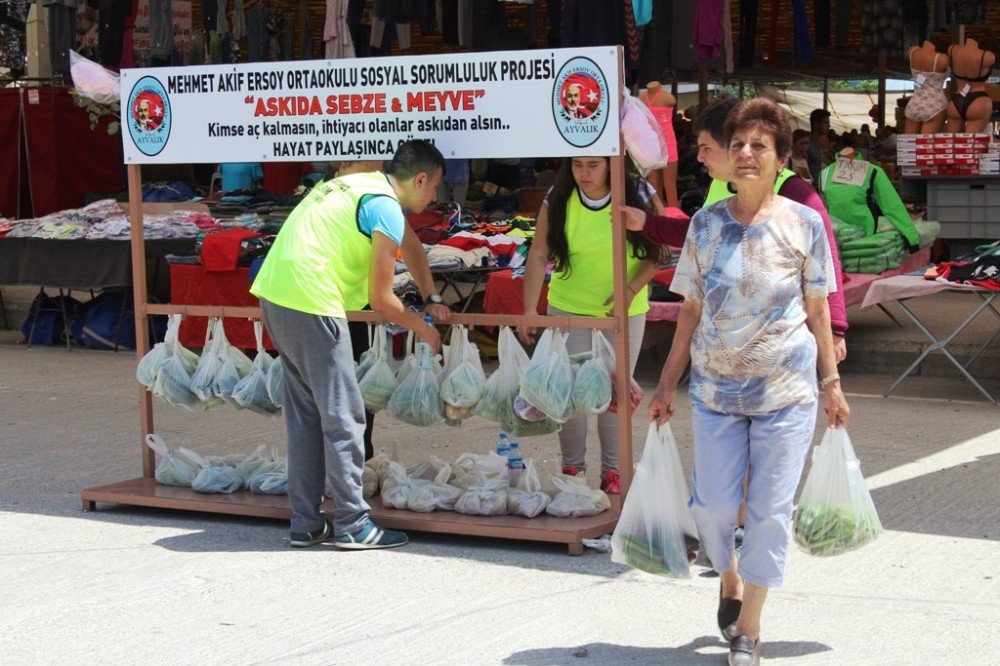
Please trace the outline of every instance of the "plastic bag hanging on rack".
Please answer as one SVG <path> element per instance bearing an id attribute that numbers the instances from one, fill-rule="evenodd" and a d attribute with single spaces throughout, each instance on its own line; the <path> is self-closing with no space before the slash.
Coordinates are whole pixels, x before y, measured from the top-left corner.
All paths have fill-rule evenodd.
<path id="1" fill-rule="evenodd" d="M 418 345 L 418 359 L 417 366 L 398 387 L 393 393 L 387 406 L 390 415 L 410 425 L 426 426 L 441 422 L 443 409 L 440 397 L 440 391 L 437 377 L 434 371 L 434 361 L 430 347 L 421 341 Z"/>
<path id="2" fill-rule="evenodd" d="M 232 399 L 233 390 L 240 380 L 246 376 L 252 367 L 252 361 L 239 349 L 229 344 L 226 338 L 223 325 L 220 320 L 215 332 L 218 336 L 218 347 L 222 362 L 221 366 L 212 385 L 212 391 L 216 397 L 219 397 L 238 409 L 243 408 Z"/>
<path id="3" fill-rule="evenodd" d="M 794 540 L 804 552 L 817 556 L 833 556 L 855 550 L 877 539 L 884 531 L 845 428 L 827 428 L 821 443 L 813 450 L 813 463 L 805 483 L 794 518 Z"/>
<path id="4" fill-rule="evenodd" d="M 110 105 L 120 100 L 120 79 L 118 74 L 84 57 L 75 51 L 70 49 L 69 53 L 70 65 L 70 72 L 75 91 L 79 95 L 104 105 Z"/>
<path id="5" fill-rule="evenodd" d="M 206 327 L 206 340 L 195 371 L 191 379 L 191 390 L 202 402 L 206 409 L 222 403 L 222 399 L 215 396 L 212 390 L 212 385 L 222 365 L 218 343 L 217 327 L 222 325 L 221 318 L 210 318 Z"/>
<path id="6" fill-rule="evenodd" d="M 547 418 L 537 421 L 530 421 L 523 418 L 517 413 L 515 404 L 519 395 L 521 375 L 530 360 L 510 327 L 501 327 L 498 344 L 499 366 L 487 380 L 480 400 L 474 410 L 475 414 L 500 423 L 504 431 L 520 437 L 543 435 L 557 432 L 561 427 L 557 421 Z"/>
<path id="7" fill-rule="evenodd" d="M 266 385 L 268 395 L 272 403 L 279 409 L 283 407 L 284 397 L 284 366 L 280 356 L 274 360 L 268 372 Z"/>
<path id="8" fill-rule="evenodd" d="M 460 425 L 462 420 L 472 416 L 474 408 L 482 397 L 486 382 L 485 375 L 483 371 L 478 346 L 468 340 L 468 328 L 453 325 L 451 354 L 454 359 L 450 369 L 446 367 L 441 386 L 441 398 L 445 408 L 446 423 L 450 425 Z"/>
<path id="9" fill-rule="evenodd" d="M 384 328 L 384 325 L 377 325 L 369 324 L 367 332 L 368 334 L 368 349 L 362 352 L 355 367 L 356 380 L 360 383 L 363 378 L 375 360 L 374 355 L 375 351 L 374 338 L 379 326 Z"/>
<path id="10" fill-rule="evenodd" d="M 592 358 L 584 362 L 574 378 L 571 400 L 575 412 L 583 414 L 600 414 L 607 410 L 611 402 L 613 385 L 612 375 L 615 366 L 613 352 L 605 337 L 600 331 L 595 329 L 592 333 Z"/>
<path id="11" fill-rule="evenodd" d="M 264 347 L 263 342 L 263 325 L 261 321 L 254 320 L 254 331 L 257 348 L 257 354 L 247 375 L 234 386 L 232 394 L 233 401 L 241 407 L 265 416 L 273 415 L 279 410 L 270 399 L 267 389 L 267 375 L 273 360 Z"/>
<path id="12" fill-rule="evenodd" d="M 525 369 L 520 382 L 520 395 L 526 401 L 556 421 L 563 422 L 571 410 L 570 400 L 573 384 L 573 374 L 571 364 L 565 346 L 565 336 L 560 330 L 548 329 L 541 336 L 530 361 Z"/>
<path id="13" fill-rule="evenodd" d="M 386 326 L 380 325 L 376 329 L 370 357 L 372 361 L 359 383 L 359 388 L 366 407 L 373 412 L 377 412 L 385 408 L 398 385 L 395 375 L 389 365 L 386 346 L 387 339 Z"/>
<path id="14" fill-rule="evenodd" d="M 662 426 L 652 423 L 649 428 L 644 449 L 612 539 L 612 561 L 653 574 L 670 577 L 689 577 L 689 566 L 684 536 L 696 534 L 693 518 L 688 507 L 688 493 L 674 439 L 668 423 Z"/>
<path id="15" fill-rule="evenodd" d="M 154 477 L 159 484 L 189 487 L 199 472 L 199 463 L 188 449 L 169 449 L 164 440 L 156 434 L 148 434 L 145 439 L 145 444 L 161 458 L 155 468 Z"/>
<path id="16" fill-rule="evenodd" d="M 152 391 L 158 397 L 169 404 L 185 407 L 193 412 L 205 409 L 198 397 L 191 390 L 191 376 L 197 367 L 198 356 L 181 345 L 178 339 L 182 315 L 174 314 L 170 318 L 164 344 L 164 354 L 160 361 Z"/>

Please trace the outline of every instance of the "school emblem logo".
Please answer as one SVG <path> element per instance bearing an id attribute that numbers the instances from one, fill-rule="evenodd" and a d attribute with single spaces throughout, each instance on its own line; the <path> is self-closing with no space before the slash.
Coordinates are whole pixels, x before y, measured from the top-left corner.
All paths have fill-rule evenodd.
<path id="1" fill-rule="evenodd" d="M 594 144 L 601 136 L 607 123 L 610 102 L 607 82 L 603 72 L 597 64 L 589 58 L 575 57 L 565 63 L 557 75 L 553 89 L 552 103 L 554 122 L 562 137 L 571 145 L 582 148 Z"/>
<path id="2" fill-rule="evenodd" d="M 128 124 L 129 133 L 136 147 L 146 156 L 154 156 L 160 153 L 165 147 L 170 134 L 171 120 L 171 113 L 168 95 L 160 81 L 153 76 L 144 76 L 138 80 L 133 87 L 128 100 Z"/>

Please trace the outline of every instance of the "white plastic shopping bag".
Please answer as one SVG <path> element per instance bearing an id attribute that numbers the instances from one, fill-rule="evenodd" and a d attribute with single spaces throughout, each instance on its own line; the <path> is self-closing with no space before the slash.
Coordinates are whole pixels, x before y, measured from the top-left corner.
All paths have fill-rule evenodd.
<path id="1" fill-rule="evenodd" d="M 655 422 L 650 425 L 643 454 L 623 506 L 622 513 L 612 537 L 612 561 L 653 574 L 670 577 L 689 577 L 689 566 L 684 538 L 685 533 L 693 535 L 697 532 L 688 505 L 688 493 L 674 439 L 668 423 L 658 427 Z"/>
<path id="2" fill-rule="evenodd" d="M 386 341 L 386 328 L 383 324 L 376 328 L 373 345 L 370 350 L 370 363 L 359 383 L 359 388 L 364 402 L 367 409 L 373 412 L 377 412 L 385 408 L 398 385 L 395 375 L 389 363 Z"/>
<path id="3" fill-rule="evenodd" d="M 254 321 L 254 330 L 257 349 L 257 353 L 250 370 L 233 388 L 231 398 L 238 406 L 265 416 L 275 414 L 278 410 L 268 395 L 267 381 L 268 373 L 273 360 L 264 347 L 263 340 L 263 324 L 259 321 Z"/>
<path id="4" fill-rule="evenodd" d="M 445 368 L 441 385 L 441 398 L 444 405 L 447 425 L 460 425 L 462 420 L 472 416 L 474 407 L 478 404 L 486 385 L 486 379 L 482 366 L 478 346 L 468 340 L 468 329 L 461 326 L 453 326 L 449 363 Z"/>
<path id="5" fill-rule="evenodd" d="M 846 430 L 841 428 L 828 428 L 821 442 L 813 451 L 813 464 L 806 480 L 794 518 L 794 538 L 799 547 L 808 554 L 819 556 L 834 556 L 857 549 L 875 540 L 884 531 Z"/>
<path id="6" fill-rule="evenodd" d="M 570 400 L 573 386 L 573 374 L 570 360 L 565 347 L 565 334 L 558 330 L 548 328 L 541 336 L 530 361 L 525 369 L 520 381 L 520 396 L 527 402 L 543 412 L 555 421 L 563 422 L 571 410 Z"/>

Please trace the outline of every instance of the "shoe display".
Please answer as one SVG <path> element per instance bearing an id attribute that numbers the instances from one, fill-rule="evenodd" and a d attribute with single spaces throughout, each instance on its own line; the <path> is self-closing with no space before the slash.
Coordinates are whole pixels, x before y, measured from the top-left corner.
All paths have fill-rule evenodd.
<path id="1" fill-rule="evenodd" d="M 339 548 L 355 550 L 384 549 L 398 547 L 404 545 L 409 541 L 406 533 L 381 528 L 369 518 L 363 527 L 354 533 L 342 535 L 334 538 L 332 543 Z"/>
<path id="2" fill-rule="evenodd" d="M 325 521 L 321 529 L 311 532 L 291 532 L 290 537 L 290 545 L 293 547 L 309 547 L 332 539 L 332 530 L 329 523 Z"/>
<path id="3" fill-rule="evenodd" d="M 611 469 L 606 471 L 602 474 L 601 489 L 606 495 L 616 495 L 620 494 L 620 474 L 618 470 Z"/>

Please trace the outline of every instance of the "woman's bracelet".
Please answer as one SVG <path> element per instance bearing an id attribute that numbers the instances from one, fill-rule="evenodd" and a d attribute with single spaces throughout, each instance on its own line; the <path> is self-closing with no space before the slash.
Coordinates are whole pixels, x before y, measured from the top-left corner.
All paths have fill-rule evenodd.
<path id="1" fill-rule="evenodd" d="M 841 379 L 840 375 L 838 373 L 834 373 L 830 375 L 821 379 L 819 383 L 819 387 L 821 390 L 825 390 L 827 386 Z"/>

